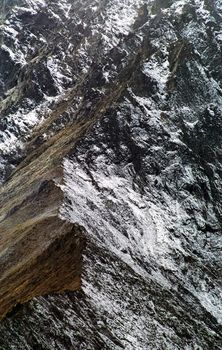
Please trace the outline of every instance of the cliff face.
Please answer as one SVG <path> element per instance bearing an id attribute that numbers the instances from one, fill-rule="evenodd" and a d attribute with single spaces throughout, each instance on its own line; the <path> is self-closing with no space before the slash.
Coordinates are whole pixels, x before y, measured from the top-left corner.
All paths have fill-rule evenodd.
<path id="1" fill-rule="evenodd" d="M 14 0 L 2 3 L 0 63 L 0 176 L 1 180 L 0 199 L 0 319 L 0 349 L 116 349 L 156 349 L 214 350 L 222 348 L 221 257 L 222 188 L 221 182 L 222 70 L 221 66 L 222 6 L 220 0 L 143 1 L 91 1 Z"/>

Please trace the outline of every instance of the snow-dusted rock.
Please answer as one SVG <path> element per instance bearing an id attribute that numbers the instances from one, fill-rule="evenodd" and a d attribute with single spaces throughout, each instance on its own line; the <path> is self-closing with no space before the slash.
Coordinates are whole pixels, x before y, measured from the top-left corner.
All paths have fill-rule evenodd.
<path id="1" fill-rule="evenodd" d="M 60 218 L 84 228 L 87 245 L 83 255 L 82 290 L 61 295 L 42 296 L 17 309 L 0 323 L 0 349 L 70 349 L 183 350 L 219 350 L 222 346 L 221 325 L 222 321 L 221 254 L 222 187 L 221 182 L 222 73 L 221 60 L 222 6 L 219 0 L 174 0 L 74 1 L 65 0 L 58 2 L 49 1 L 10 1 L 1 23 L 1 63 L 6 69 L 0 68 L 1 109 L 0 132 L 0 166 L 3 185 L 2 196 L 26 175 L 28 167 L 40 173 L 41 178 L 60 164 L 63 168 L 63 180 L 59 185 L 64 193 L 64 202 L 60 209 Z"/>

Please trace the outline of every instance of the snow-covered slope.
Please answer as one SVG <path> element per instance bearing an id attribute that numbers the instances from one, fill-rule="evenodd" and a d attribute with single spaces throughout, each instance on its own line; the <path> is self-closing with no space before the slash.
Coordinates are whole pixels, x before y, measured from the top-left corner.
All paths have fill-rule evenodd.
<path id="1" fill-rule="evenodd" d="M 46 145 L 57 145 L 57 134 L 68 140 L 61 144 L 68 149 L 62 162 L 64 177 L 61 187 L 66 197 L 60 210 L 60 218 L 85 228 L 87 245 L 83 255 L 84 265 L 81 291 L 41 297 L 21 307 L 0 323 L 0 349 L 75 349 L 92 350 L 96 349 L 157 350 L 167 349 L 202 350 L 218 350 L 222 348 L 221 228 L 222 216 L 221 154 L 222 98 L 221 42 L 222 38 L 222 6 L 219 0 L 100 1 L 47 1 L 10 1 L 1 25 L 1 64 L 8 68 L 0 69 L 1 103 L 2 117 L 0 121 L 2 182 L 13 179 L 14 170 L 23 169 L 23 162 L 28 162 L 30 149 L 38 154 Z M 85 125 L 84 134 L 70 139 L 70 125 Z"/>

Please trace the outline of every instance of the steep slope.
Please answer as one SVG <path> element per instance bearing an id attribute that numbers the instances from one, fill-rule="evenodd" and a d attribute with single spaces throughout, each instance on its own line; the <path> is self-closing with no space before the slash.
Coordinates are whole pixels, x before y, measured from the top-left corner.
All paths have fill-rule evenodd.
<path id="1" fill-rule="evenodd" d="M 214 350 L 222 348 L 221 255 L 221 230 L 222 200 L 221 175 L 222 73 L 221 69 L 222 7 L 220 0 L 136 1 L 59 1 L 11 1 L 4 6 L 1 30 L 1 62 L 0 81 L 2 99 L 0 103 L 1 157 L 1 243 L 0 257 L 2 274 L 0 292 L 0 311 L 8 300 L 13 300 L 8 309 L 33 297 L 69 289 L 67 293 L 43 296 L 16 308 L 0 324 L 0 349 L 134 349 L 153 350 L 157 349 Z M 82 288 L 77 292 L 70 292 L 80 286 L 79 276 L 82 269 L 81 254 L 86 241 L 83 257 Z M 35 264 L 26 251 L 39 256 Z M 39 223 L 39 229 L 33 231 L 33 221 Z M 22 281 L 14 269 L 22 272 Z M 28 242 L 32 235 L 36 238 L 33 243 Z M 14 281 L 8 284 L 10 273 Z M 51 217 L 53 228 L 47 222 Z"/>

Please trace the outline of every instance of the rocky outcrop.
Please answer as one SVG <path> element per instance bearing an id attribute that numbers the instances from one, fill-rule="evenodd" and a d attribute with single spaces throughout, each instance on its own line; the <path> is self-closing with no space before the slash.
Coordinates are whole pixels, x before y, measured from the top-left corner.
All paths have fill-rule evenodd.
<path id="1" fill-rule="evenodd" d="M 77 290 L 81 287 L 82 253 L 84 246 L 84 238 L 81 229 L 65 222 L 58 218 L 50 217 L 36 222 L 28 223 L 29 227 L 19 228 L 13 233 L 18 235 L 13 240 L 11 237 L 6 249 L 1 252 L 1 296 L 0 312 L 2 318 L 18 304 L 22 304 L 38 296 L 45 295 L 51 293 Z"/>
<path id="2" fill-rule="evenodd" d="M 85 245 L 84 233 L 82 228 L 67 222 L 59 218 L 59 208 L 63 199 L 63 193 L 54 180 L 46 179 L 42 181 L 34 176 L 25 178 L 25 172 L 23 171 L 20 177 L 17 173 L 17 181 L 11 183 L 10 187 L 10 180 L 1 192 L 2 204 L 0 227 L 1 234 L 0 243 L 0 264 L 1 276 L 0 281 L 1 285 L 0 292 L 0 318 L 2 318 L 18 304 L 26 302 L 34 297 L 47 294 L 51 292 L 61 292 L 67 290 L 74 290 L 79 289 L 81 284 L 80 277 L 82 269 L 82 252 Z"/>
<path id="3" fill-rule="evenodd" d="M 1 110 L 0 129 L 0 166 L 2 186 L 0 193 L 0 311 L 1 317 L 12 310 L 0 323 L 0 349 L 61 349 L 192 350 L 219 350 L 222 344 L 221 325 L 221 138 L 221 24 L 222 8 L 218 0 L 151 1 L 129 0 L 122 3 L 116 0 L 64 1 L 24 0 L 9 2 L 2 17 L 1 36 L 1 59 L 6 69 L 0 69 Z"/>

